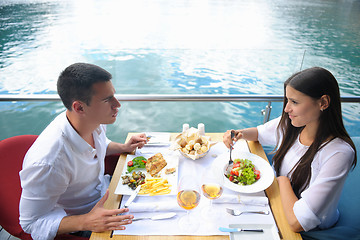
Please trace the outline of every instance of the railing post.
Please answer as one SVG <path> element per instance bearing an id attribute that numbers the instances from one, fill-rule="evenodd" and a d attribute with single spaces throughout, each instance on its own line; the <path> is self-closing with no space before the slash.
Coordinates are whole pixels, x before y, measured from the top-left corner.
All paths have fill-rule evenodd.
<path id="1" fill-rule="evenodd" d="M 269 121 L 272 107 L 271 105 L 271 101 L 269 101 L 267 107 L 266 105 L 265 110 L 262 110 L 262 115 L 263 113 L 264 117 L 263 123 L 265 123 Z"/>

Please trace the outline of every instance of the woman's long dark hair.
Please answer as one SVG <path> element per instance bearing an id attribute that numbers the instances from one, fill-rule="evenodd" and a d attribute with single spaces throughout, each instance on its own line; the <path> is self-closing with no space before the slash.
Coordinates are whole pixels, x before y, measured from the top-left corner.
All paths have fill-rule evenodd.
<path id="1" fill-rule="evenodd" d="M 277 130 L 282 132 L 283 138 L 281 143 L 273 158 L 275 171 L 279 175 L 281 165 L 286 154 L 293 144 L 304 127 L 295 127 L 292 125 L 288 115 L 284 110 L 288 102 L 285 94 L 286 87 L 290 86 L 296 90 L 316 100 L 320 99 L 324 95 L 328 95 L 330 99 L 329 107 L 324 110 L 320 115 L 319 124 L 315 139 L 308 149 L 293 168 L 290 178 L 293 189 L 298 198 L 300 194 L 308 186 L 311 178 L 311 164 L 316 153 L 323 147 L 335 138 L 340 138 L 349 144 L 355 150 L 355 157 L 352 164 L 352 168 L 356 166 L 356 149 L 354 144 L 344 126 L 342 118 L 340 94 L 338 84 L 334 76 L 328 70 L 318 67 L 314 67 L 302 71 L 295 74 L 285 81 L 284 86 L 284 100 L 282 116 Z"/>

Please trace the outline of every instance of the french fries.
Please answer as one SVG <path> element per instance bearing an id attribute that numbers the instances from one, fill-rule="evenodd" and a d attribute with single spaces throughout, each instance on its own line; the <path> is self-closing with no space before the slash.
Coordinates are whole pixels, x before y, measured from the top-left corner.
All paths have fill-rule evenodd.
<path id="1" fill-rule="evenodd" d="M 169 194 L 171 191 L 170 186 L 171 188 L 171 184 L 168 184 L 168 183 L 167 179 L 159 178 L 149 178 L 151 179 L 146 179 L 144 184 L 141 185 L 141 190 L 140 188 L 139 194 L 143 195 L 148 194 L 150 195 L 148 196 L 160 195 Z"/>

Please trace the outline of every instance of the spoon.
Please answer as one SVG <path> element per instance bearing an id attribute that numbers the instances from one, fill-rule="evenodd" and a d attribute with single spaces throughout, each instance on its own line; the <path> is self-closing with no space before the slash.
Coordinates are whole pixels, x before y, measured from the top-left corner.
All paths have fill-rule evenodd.
<path id="1" fill-rule="evenodd" d="M 152 216 L 154 217 L 146 217 L 136 218 L 131 221 L 135 221 L 148 219 L 153 220 L 161 220 L 171 218 L 177 215 L 176 214 L 175 212 L 170 212 L 168 213 L 163 214 Z"/>

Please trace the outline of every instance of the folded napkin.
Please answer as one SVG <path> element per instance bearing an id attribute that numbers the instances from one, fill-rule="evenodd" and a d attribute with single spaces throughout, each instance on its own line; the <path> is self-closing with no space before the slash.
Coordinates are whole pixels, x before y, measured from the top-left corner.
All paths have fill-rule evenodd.
<path id="1" fill-rule="evenodd" d="M 149 202 L 137 203 L 133 202 L 129 207 L 130 212 L 148 212 L 167 211 L 186 211 L 180 207 L 177 203 L 175 200 L 175 202 L 169 201 L 164 201 L 158 202 L 160 201 L 156 202 Z"/>
<path id="2" fill-rule="evenodd" d="M 266 206 L 268 203 L 268 198 L 264 196 L 246 196 L 238 194 L 237 195 L 231 194 L 232 195 L 228 194 L 229 195 L 222 195 L 220 198 L 213 200 L 213 203 L 240 203 L 246 205 L 257 205 Z"/>

